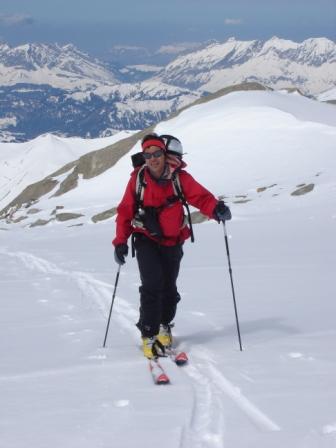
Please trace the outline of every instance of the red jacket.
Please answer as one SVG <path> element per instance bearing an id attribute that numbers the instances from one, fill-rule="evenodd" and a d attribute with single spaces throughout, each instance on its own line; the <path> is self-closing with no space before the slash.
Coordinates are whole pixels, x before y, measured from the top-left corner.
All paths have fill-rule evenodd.
<path id="1" fill-rule="evenodd" d="M 164 238 L 160 240 L 160 244 L 170 246 L 184 242 L 190 235 L 190 230 L 187 226 L 183 226 L 184 211 L 181 201 L 177 201 L 165 207 L 168 198 L 174 195 L 173 184 L 171 180 L 164 183 L 158 183 L 149 173 L 145 168 L 144 180 L 146 184 L 144 191 L 143 206 L 159 207 L 163 206 L 159 214 L 159 222 Z M 136 210 L 136 184 L 137 174 L 139 169 L 135 169 L 132 173 L 123 197 L 117 209 L 116 228 L 116 237 L 112 242 L 115 246 L 122 243 L 127 243 L 128 239 L 133 232 L 143 233 L 153 240 L 155 240 L 145 228 L 133 227 L 132 223 Z M 218 201 L 212 194 L 195 180 L 188 172 L 181 170 L 179 173 L 180 182 L 184 196 L 187 202 L 198 209 L 209 218 L 213 218 L 214 209 Z"/>

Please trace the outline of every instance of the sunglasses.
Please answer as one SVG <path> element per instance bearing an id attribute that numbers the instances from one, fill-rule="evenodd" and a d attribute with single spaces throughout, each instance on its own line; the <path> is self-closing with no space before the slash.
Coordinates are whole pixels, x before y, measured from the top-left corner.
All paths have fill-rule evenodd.
<path id="1" fill-rule="evenodd" d="M 144 152 L 143 155 L 143 156 L 145 160 L 150 160 L 152 157 L 157 158 L 158 158 L 162 156 L 164 152 L 164 151 L 160 149 L 152 153 L 148 153 Z"/>

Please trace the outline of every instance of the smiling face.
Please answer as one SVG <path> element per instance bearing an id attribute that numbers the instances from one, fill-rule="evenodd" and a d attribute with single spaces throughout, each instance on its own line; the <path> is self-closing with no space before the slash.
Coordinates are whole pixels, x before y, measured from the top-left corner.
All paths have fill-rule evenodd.
<path id="1" fill-rule="evenodd" d="M 159 178 L 162 174 L 164 170 L 165 162 L 165 160 L 164 151 L 156 146 L 150 146 L 144 150 L 144 154 L 146 164 L 149 169 L 151 173 L 155 178 Z M 146 159 L 146 155 L 145 154 L 150 154 L 151 156 L 152 157 Z"/>

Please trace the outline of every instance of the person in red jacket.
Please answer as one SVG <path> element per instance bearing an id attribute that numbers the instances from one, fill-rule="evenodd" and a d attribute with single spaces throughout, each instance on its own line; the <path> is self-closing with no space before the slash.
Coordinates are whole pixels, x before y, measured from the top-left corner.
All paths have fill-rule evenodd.
<path id="1" fill-rule="evenodd" d="M 132 173 L 123 197 L 117 209 L 116 228 L 116 236 L 113 241 L 115 260 L 120 265 L 125 264 L 125 258 L 128 254 L 127 240 L 132 234 L 132 244 L 135 250 L 141 279 L 140 294 L 140 314 L 137 326 L 141 332 L 144 355 L 149 358 L 155 357 L 167 347 L 172 345 L 171 323 L 175 316 L 177 305 L 181 298 L 176 285 L 183 253 L 183 242 L 190 237 L 191 231 L 185 219 L 182 200 L 176 193 L 172 179 L 178 173 L 180 186 L 187 203 L 199 209 L 201 213 L 220 222 L 231 218 L 230 210 L 223 202 L 216 199 L 214 195 L 201 185 L 184 169 L 186 165 L 176 152 L 167 151 L 166 141 L 156 134 L 147 134 L 142 141 L 142 153 L 145 163 L 144 167 L 136 168 Z M 139 170 L 143 170 L 141 182 L 139 178 Z"/>

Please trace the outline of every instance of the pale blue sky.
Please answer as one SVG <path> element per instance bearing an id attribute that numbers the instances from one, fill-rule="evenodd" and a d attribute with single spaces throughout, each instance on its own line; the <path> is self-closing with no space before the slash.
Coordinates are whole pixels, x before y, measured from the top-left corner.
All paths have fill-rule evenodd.
<path id="1" fill-rule="evenodd" d="M 301 41 L 309 37 L 324 36 L 336 41 L 336 0 L 167 0 L 77 0 L 0 0 L 0 38 L 12 44 L 35 41 L 44 42 L 74 43 L 80 48 L 95 54 L 102 54 L 114 45 L 137 45 L 155 47 L 165 44 L 181 42 L 199 42 L 211 39 L 223 40 L 232 36 L 241 39 L 265 39 L 275 36 Z"/>

